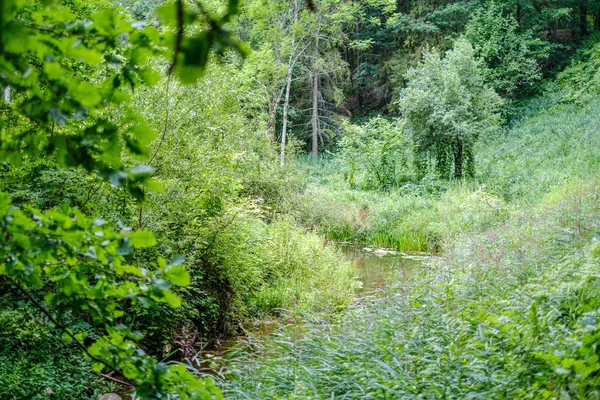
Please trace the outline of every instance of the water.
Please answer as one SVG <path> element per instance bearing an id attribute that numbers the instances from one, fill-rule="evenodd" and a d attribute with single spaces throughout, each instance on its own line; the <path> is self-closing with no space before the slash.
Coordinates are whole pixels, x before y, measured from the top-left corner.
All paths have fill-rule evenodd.
<path id="1" fill-rule="evenodd" d="M 420 257 L 424 257 L 424 255 L 410 254 L 405 254 L 391 250 L 353 245 L 342 245 L 341 248 L 344 254 L 353 262 L 357 269 L 358 277 L 362 284 L 362 288 L 358 292 L 358 297 L 379 293 L 384 293 L 392 280 L 403 279 L 410 270 L 411 266 L 415 265 Z"/>
<path id="2" fill-rule="evenodd" d="M 416 253 L 406 254 L 387 249 L 367 247 L 356 245 L 342 244 L 340 247 L 345 256 L 356 266 L 357 277 L 362 284 L 356 295 L 358 301 L 363 298 L 374 296 L 384 295 L 391 282 L 404 279 L 414 265 L 428 258 L 428 254 Z M 202 374 L 213 375 L 220 375 L 225 369 L 223 359 L 227 353 L 257 338 L 262 338 L 270 336 L 272 330 L 284 325 L 301 333 L 306 322 L 289 316 L 271 320 L 257 321 L 249 327 L 249 335 L 213 341 L 209 342 L 199 350 L 195 357 L 184 360 L 179 353 L 171 361 L 184 362 Z"/>

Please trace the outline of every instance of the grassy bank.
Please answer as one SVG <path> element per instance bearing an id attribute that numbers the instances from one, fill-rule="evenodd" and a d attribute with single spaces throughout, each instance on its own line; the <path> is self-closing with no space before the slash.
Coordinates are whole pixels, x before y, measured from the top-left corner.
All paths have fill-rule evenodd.
<path id="1" fill-rule="evenodd" d="M 498 132 L 495 136 L 485 138 L 478 144 L 476 178 L 469 180 L 448 182 L 429 177 L 417 183 L 407 183 L 384 192 L 351 188 L 344 180 L 344 166 L 334 157 L 316 162 L 304 160 L 302 165 L 310 180 L 309 187 L 296 211 L 296 218 L 306 226 L 317 226 L 322 233 L 333 240 L 363 243 L 406 251 L 438 251 L 451 243 L 454 236 L 461 233 L 476 233 L 488 227 L 503 223 L 511 210 L 527 207 L 540 201 L 549 191 L 573 181 L 594 176 L 600 167 L 598 127 L 600 123 L 597 99 L 583 105 L 561 102 L 562 92 L 553 90 L 547 94 L 529 101 L 520 108 L 521 117 L 513 121 L 509 128 Z"/>
<path id="2" fill-rule="evenodd" d="M 443 250 L 441 259 L 416 268 L 385 300 L 356 307 L 338 321 L 313 325 L 301 336 L 285 328 L 269 341 L 253 344 L 254 350 L 238 354 L 228 369 L 228 379 L 223 384 L 230 398 L 599 398 L 600 370 L 598 347 L 600 340 L 600 209 L 599 196 L 600 102 L 595 100 L 582 105 L 563 103 L 557 90 L 524 105 L 521 118 L 504 133 L 481 142 L 477 155 L 477 178 L 470 182 L 438 183 L 434 181 L 396 188 L 386 194 L 348 189 L 332 164 L 306 166 L 312 178 L 307 197 L 313 200 L 305 209 L 298 210 L 298 218 L 305 224 L 315 224 L 331 238 L 364 242 L 407 250 Z"/>

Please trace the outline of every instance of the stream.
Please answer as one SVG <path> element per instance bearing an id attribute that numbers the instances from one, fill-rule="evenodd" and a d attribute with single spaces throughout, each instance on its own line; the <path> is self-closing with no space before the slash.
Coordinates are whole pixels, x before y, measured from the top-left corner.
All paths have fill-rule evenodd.
<path id="1" fill-rule="evenodd" d="M 362 298 L 384 296 L 391 282 L 404 279 L 413 266 L 428 259 L 430 255 L 422 253 L 415 253 L 407 254 L 387 249 L 350 244 L 339 244 L 343 254 L 356 266 L 357 276 L 362 285 L 357 291 L 355 300 L 359 302 Z M 283 325 L 291 325 L 300 332 L 305 323 L 301 319 L 289 318 L 284 318 L 277 320 L 263 320 L 251 325 L 247 335 L 221 340 L 217 340 L 206 343 L 196 355 L 190 359 L 184 359 L 180 356 L 170 357 L 169 362 L 182 362 L 194 368 L 203 375 L 219 374 L 222 370 L 223 366 L 221 362 L 226 353 L 237 346 L 241 345 L 251 337 L 262 337 L 269 336 L 272 330 Z M 120 395 L 124 395 L 129 391 L 122 391 Z"/>
<path id="2" fill-rule="evenodd" d="M 368 297 L 384 296 L 391 282 L 403 279 L 414 265 L 428 259 L 430 255 L 422 253 L 415 253 L 407 254 L 387 249 L 369 247 L 353 244 L 339 244 L 343 254 L 356 266 L 357 276 L 362 285 L 357 291 L 355 299 L 357 303 Z M 211 342 L 204 346 L 193 360 L 179 360 L 194 365 L 199 371 L 211 375 L 220 369 L 218 360 L 226 355 L 228 351 L 239 345 L 243 345 L 249 339 L 269 336 L 273 330 L 284 325 L 291 326 L 301 334 L 306 322 L 294 316 L 272 320 L 264 320 L 258 321 L 250 326 L 246 335 Z"/>
<path id="3" fill-rule="evenodd" d="M 385 292 L 388 286 L 390 281 L 401 279 L 406 275 L 413 265 L 419 262 L 419 259 L 426 257 L 425 255 L 405 254 L 392 250 L 349 244 L 345 244 L 340 247 L 346 256 L 357 268 L 358 278 L 362 285 L 357 294 L 357 297 L 361 297 Z"/>

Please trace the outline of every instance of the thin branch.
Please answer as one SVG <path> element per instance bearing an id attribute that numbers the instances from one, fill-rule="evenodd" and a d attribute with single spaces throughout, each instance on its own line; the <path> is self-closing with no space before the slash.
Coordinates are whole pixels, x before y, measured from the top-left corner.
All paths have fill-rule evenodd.
<path id="1" fill-rule="evenodd" d="M 181 51 L 181 46 L 183 38 L 184 24 L 184 15 L 183 17 L 184 11 L 183 0 L 177 0 L 177 32 L 175 45 L 173 59 L 168 71 L 168 75 L 170 76 L 172 75 L 177 64 L 178 55 Z"/>
<path id="2" fill-rule="evenodd" d="M 85 206 L 98 191 L 102 186 L 100 183 L 97 187 L 96 185 L 98 182 L 96 177 L 92 186 L 88 192 L 88 195 L 86 199 L 81 206 L 81 208 L 82 210 Z"/>
<path id="3" fill-rule="evenodd" d="M 65 326 L 56 320 L 52 314 L 36 299 L 26 290 L 9 276 L 5 276 L 8 280 L 12 282 L 34 305 L 38 309 L 58 328 L 64 332 L 75 342 L 77 346 L 81 348 L 84 353 L 91 359 L 107 367 L 111 370 L 119 374 L 124 375 L 121 371 L 107 362 L 94 356 L 90 354 L 86 346 L 78 340 L 72 332 Z M 136 385 L 131 384 L 132 387 Z"/>
<path id="4" fill-rule="evenodd" d="M 110 380 L 120 384 L 123 385 L 131 387 L 135 387 L 136 386 L 132 384 L 110 376 L 110 375 L 103 374 L 92 370 L 92 372 L 102 378 Z"/>
<path id="5" fill-rule="evenodd" d="M 87 36 L 80 34 L 75 34 L 62 31 L 57 31 L 52 28 L 41 27 L 27 24 L 22 25 L 26 28 L 43 32 L 51 33 L 57 35 L 65 37 L 74 37 L 87 40 L 94 40 L 100 42 L 105 41 L 105 38 L 101 36 Z"/>

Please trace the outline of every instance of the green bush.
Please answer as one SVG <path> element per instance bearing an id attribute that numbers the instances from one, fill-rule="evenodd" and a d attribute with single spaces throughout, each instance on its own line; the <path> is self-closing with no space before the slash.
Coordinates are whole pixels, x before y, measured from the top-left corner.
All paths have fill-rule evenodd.
<path id="1" fill-rule="evenodd" d="M 344 172 L 345 180 L 353 187 L 380 189 L 389 189 L 409 179 L 412 172 L 411 167 L 411 149 L 410 140 L 403 132 L 401 120 L 389 121 L 380 117 L 370 119 L 365 125 L 353 125 L 346 121 L 342 126 L 343 136 L 339 144 L 339 151 L 338 156 L 345 168 Z"/>
<path id="2" fill-rule="evenodd" d="M 422 62 L 415 68 L 409 70 L 407 74 L 409 81 L 407 88 L 403 90 L 399 105 L 405 118 L 405 127 L 412 136 L 415 149 L 415 161 L 418 175 L 423 178 L 430 169 L 429 164 L 433 163 L 434 170 L 440 177 L 444 178 L 469 176 L 474 175 L 474 146 L 480 136 L 493 133 L 496 129 L 500 120 L 499 111 L 502 101 L 496 93 L 485 85 L 483 72 L 471 45 L 462 38 L 455 42 L 454 49 L 446 53 L 443 59 L 439 52 L 426 53 Z"/>

